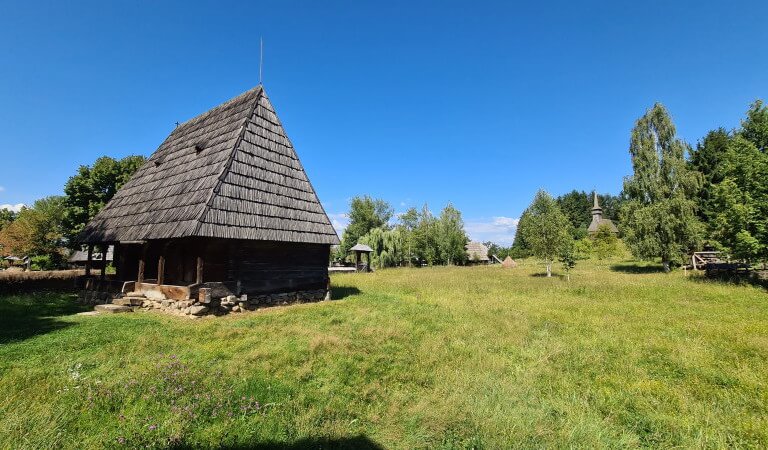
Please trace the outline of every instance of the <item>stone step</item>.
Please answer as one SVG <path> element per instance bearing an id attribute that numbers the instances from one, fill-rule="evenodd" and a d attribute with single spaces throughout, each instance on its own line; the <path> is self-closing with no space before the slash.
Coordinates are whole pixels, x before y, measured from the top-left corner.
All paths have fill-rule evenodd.
<path id="1" fill-rule="evenodd" d="M 115 313 L 132 312 L 134 307 L 113 304 L 101 304 L 94 307 L 95 311 L 102 313 Z"/>
<path id="2" fill-rule="evenodd" d="M 145 297 L 137 297 L 129 296 L 127 297 L 117 298 L 112 300 L 112 304 L 124 306 L 141 306 L 146 299 Z"/>

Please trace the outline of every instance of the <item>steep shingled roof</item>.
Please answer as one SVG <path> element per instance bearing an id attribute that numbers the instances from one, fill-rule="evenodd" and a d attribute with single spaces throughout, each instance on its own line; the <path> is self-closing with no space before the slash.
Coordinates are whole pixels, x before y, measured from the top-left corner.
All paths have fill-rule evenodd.
<path id="1" fill-rule="evenodd" d="M 80 239 L 87 243 L 175 238 L 192 236 L 326 244 L 338 244 L 339 240 L 263 88 L 258 86 L 177 127 L 134 175 L 84 229 Z"/>

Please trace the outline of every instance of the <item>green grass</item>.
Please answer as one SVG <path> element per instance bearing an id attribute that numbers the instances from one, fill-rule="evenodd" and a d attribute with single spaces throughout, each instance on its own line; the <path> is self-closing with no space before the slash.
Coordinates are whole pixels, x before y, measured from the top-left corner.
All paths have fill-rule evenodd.
<path id="1" fill-rule="evenodd" d="M 528 262 L 510 271 L 498 267 L 401 269 L 333 276 L 337 301 L 267 309 L 248 314 L 194 321 L 150 312 L 96 317 L 76 316 L 72 298 L 62 295 L 0 297 L 0 448 L 85 448 L 113 446 L 287 448 L 730 447 L 768 448 L 768 293 L 761 288 L 713 283 L 678 272 L 666 275 L 649 266 L 580 264 L 569 282 L 536 276 L 542 270 Z"/>

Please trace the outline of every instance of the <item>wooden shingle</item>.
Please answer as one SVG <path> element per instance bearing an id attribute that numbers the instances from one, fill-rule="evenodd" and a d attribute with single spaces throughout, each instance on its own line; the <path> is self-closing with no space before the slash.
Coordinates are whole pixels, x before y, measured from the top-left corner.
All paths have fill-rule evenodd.
<path id="1" fill-rule="evenodd" d="M 134 175 L 84 229 L 80 240 L 85 243 L 132 241 L 200 236 L 207 237 L 326 244 L 338 245 L 339 239 L 312 186 L 263 88 L 258 86 L 177 127 Z"/>

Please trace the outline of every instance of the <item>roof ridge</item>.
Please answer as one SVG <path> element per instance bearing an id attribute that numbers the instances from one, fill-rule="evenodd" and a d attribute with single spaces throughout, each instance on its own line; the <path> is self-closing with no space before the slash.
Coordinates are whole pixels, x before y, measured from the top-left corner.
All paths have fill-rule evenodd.
<path id="1" fill-rule="evenodd" d="M 246 131 L 249 122 L 260 102 L 261 97 L 265 94 L 263 87 L 260 83 L 256 88 L 258 92 L 248 113 L 243 120 L 238 136 L 231 150 L 227 160 L 223 165 L 218 177 L 216 184 L 211 191 L 200 214 L 195 220 L 197 224 L 191 236 L 198 235 L 202 226 L 204 218 L 210 210 L 212 201 L 217 194 L 223 182 L 225 175 L 229 171 L 238 149 Z"/>
<path id="2" fill-rule="evenodd" d="M 296 161 L 302 173 L 304 173 L 306 180 L 314 196 L 329 224 L 334 231 L 337 239 L 338 239 L 338 234 L 325 209 L 317 194 L 315 189 L 299 157 L 298 152 L 292 142 L 279 117 L 275 111 L 275 116 L 284 132 L 285 138 L 289 143 L 296 157 Z M 262 90 L 263 95 L 267 97 L 267 101 L 270 100 Z"/>
<path id="3" fill-rule="evenodd" d="M 242 97 L 244 97 L 251 93 L 252 91 L 259 90 L 263 91 L 263 87 L 259 85 L 246 91 L 216 106 L 211 109 L 180 123 L 174 131 L 183 131 L 182 127 L 186 126 L 222 111 L 230 106 Z M 174 134 L 173 131 L 168 137 Z"/>

